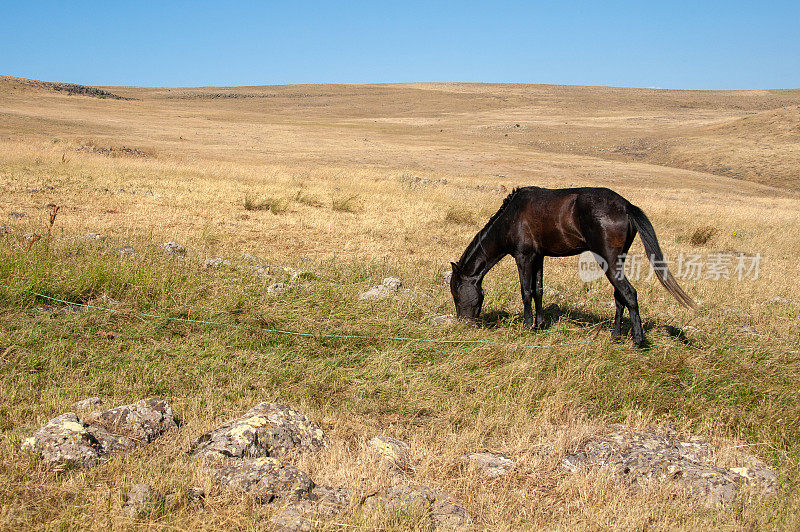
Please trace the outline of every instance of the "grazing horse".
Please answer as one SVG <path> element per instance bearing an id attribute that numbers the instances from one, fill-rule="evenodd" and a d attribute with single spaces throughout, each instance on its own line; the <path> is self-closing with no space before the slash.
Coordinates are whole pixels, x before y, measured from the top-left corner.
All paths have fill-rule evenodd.
<path id="1" fill-rule="evenodd" d="M 653 227 L 643 211 L 609 188 L 588 188 L 548 189 L 536 187 L 525 187 L 516 189 L 506 197 L 501 207 L 477 234 L 457 262 L 453 263 L 450 284 L 458 318 L 474 319 L 479 315 L 483 301 L 482 280 L 489 270 L 506 255 L 511 255 L 517 263 L 524 309 L 524 328 L 541 328 L 544 323 L 542 308 L 543 276 L 543 260 L 545 256 L 562 257 L 576 255 L 588 250 L 604 261 L 605 274 L 614 288 L 616 311 L 611 339 L 620 339 L 623 310 L 627 308 L 631 318 L 633 343 L 640 348 L 645 342 L 638 308 L 637 293 L 624 274 L 625 257 L 638 231 L 656 275 L 665 288 L 679 303 L 688 308 L 697 308 L 697 304 L 683 291 L 668 270 Z M 532 297 L 535 303 L 535 323 L 531 305 Z"/>

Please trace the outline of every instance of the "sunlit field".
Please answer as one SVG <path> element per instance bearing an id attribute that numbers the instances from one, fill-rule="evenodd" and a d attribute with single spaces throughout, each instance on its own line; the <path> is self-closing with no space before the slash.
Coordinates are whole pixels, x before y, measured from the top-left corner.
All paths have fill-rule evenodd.
<path id="1" fill-rule="evenodd" d="M 205 88 L 104 88 L 111 95 L 70 94 L 42 84 L 0 77 L 0 529 L 163 528 L 173 530 L 224 528 L 247 530 L 267 527 L 274 508 L 214 488 L 208 475 L 187 452 L 191 440 L 266 400 L 292 405 L 320 425 L 331 439 L 327 448 L 295 463 L 319 484 L 342 486 L 366 495 L 391 480 L 366 442 L 378 433 L 400 438 L 412 447 L 407 478 L 450 493 L 484 529 L 800 529 L 800 337 L 797 274 L 800 238 L 800 91 L 678 91 L 527 85 L 435 84 Z M 613 289 L 605 279 L 582 282 L 576 257 L 545 259 L 545 331 L 524 331 L 516 265 L 508 257 L 487 275 L 482 320 L 435 326 L 431 318 L 455 312 L 444 274 L 514 186 L 548 187 L 605 186 L 617 191 L 649 214 L 667 258 L 698 256 L 704 264 L 721 255 L 733 261 L 727 276 L 691 271 L 678 280 L 701 309 L 684 310 L 644 268 L 634 283 L 650 348 L 636 351 L 629 337 L 612 343 Z M 607 470 L 568 475 L 561 462 L 566 455 L 614 422 L 641 428 L 665 425 L 713 440 L 719 465 L 733 465 L 732 449 L 745 449 L 775 469 L 781 485 L 773 497 L 745 491 L 732 506 L 710 506 L 685 496 L 669 483 L 654 482 L 641 489 L 624 488 Z M 170 401 L 180 425 L 155 442 L 94 468 L 53 469 L 20 449 L 23 439 L 78 400 L 100 395 L 110 408 L 156 395 Z M 118 510 L 129 487 L 146 482 L 166 493 L 201 485 L 208 494 L 204 513 L 182 506 L 133 519 Z M 412 515 L 376 514 L 357 506 L 318 528 L 333 530 L 427 530 L 428 523 Z M 490 481 L 463 466 L 463 455 L 484 450 L 503 453 L 518 464 L 510 474 Z M 385 299 L 365 302 L 358 295 L 390 276 L 401 278 L 404 289 Z M 740 276 L 733 271 L 739 257 L 757 257 L 758 269 Z M 164 253 L 163 244 L 174 240 L 187 249 L 180 257 Z M 281 294 L 266 291 L 277 281 L 289 287 Z M 229 262 L 218 269 L 206 264 L 216 257 Z M 638 237 L 630 253 L 645 252 Z"/>

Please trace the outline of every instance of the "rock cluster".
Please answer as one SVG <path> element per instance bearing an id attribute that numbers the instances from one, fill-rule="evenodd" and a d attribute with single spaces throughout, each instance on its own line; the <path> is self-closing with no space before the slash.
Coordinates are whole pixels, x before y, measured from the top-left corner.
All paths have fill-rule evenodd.
<path id="1" fill-rule="evenodd" d="M 74 413 L 65 413 L 51 420 L 23 442 L 23 449 L 36 453 L 47 463 L 56 464 L 96 465 L 107 461 L 116 454 L 153 441 L 167 430 L 176 426 L 171 408 L 164 400 L 152 398 L 105 411 L 89 413 L 81 419 Z"/>
<path id="2" fill-rule="evenodd" d="M 322 430 L 305 416 L 287 406 L 275 403 L 260 403 L 241 417 L 197 438 L 189 452 L 205 461 L 215 484 L 221 488 L 252 494 L 260 503 L 280 503 L 284 507 L 275 517 L 273 524 L 287 529 L 302 530 L 311 525 L 306 518 L 311 515 L 332 516 L 346 509 L 351 498 L 349 490 L 316 485 L 306 473 L 291 465 L 283 463 L 280 458 L 288 455 L 316 452 L 327 444 L 327 438 Z"/>
<path id="3" fill-rule="evenodd" d="M 748 485 L 769 493 L 774 493 L 778 485 L 778 479 L 774 472 L 756 458 L 744 455 L 739 456 L 749 466 L 738 468 L 722 468 L 709 463 L 713 452 L 711 444 L 704 438 L 696 436 L 683 437 L 675 431 L 668 428 L 651 430 L 632 430 L 623 425 L 611 425 L 606 433 L 583 444 L 576 452 L 565 457 L 562 464 L 568 471 L 575 472 L 603 466 L 608 467 L 620 478 L 633 486 L 653 478 L 673 481 L 685 488 L 692 497 L 713 503 L 729 503 L 735 499 L 741 486 Z"/>

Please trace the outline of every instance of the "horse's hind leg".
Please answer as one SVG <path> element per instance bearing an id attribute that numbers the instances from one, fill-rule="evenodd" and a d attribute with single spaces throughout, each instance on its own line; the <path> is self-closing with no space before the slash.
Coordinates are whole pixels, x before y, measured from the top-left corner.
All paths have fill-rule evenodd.
<path id="1" fill-rule="evenodd" d="M 615 299 L 617 302 L 617 311 L 615 318 L 614 330 L 612 332 L 612 338 L 618 330 L 617 327 L 621 325 L 621 317 L 622 311 L 620 307 L 620 299 L 629 310 L 632 328 L 633 343 L 637 347 L 643 347 L 645 343 L 641 321 L 639 313 L 637 293 L 624 274 L 624 268 L 620 265 L 610 264 L 606 273 L 607 277 L 615 289 Z M 622 297 L 617 300 L 617 293 Z"/>
<path id="2" fill-rule="evenodd" d="M 613 327 L 611 335 L 612 340 L 621 340 L 621 327 L 625 304 L 623 297 L 619 290 L 615 288 L 614 294 L 616 309 Z"/>

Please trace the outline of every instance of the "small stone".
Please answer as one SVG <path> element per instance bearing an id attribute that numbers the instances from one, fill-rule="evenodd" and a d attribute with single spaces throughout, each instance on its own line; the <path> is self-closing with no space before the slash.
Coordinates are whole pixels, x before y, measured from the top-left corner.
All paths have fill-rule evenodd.
<path id="1" fill-rule="evenodd" d="M 382 284 L 373 287 L 369 290 L 360 294 L 358 299 L 367 301 L 372 300 L 380 300 L 391 296 L 399 292 L 402 286 L 402 281 L 398 278 L 392 277 L 388 277 L 383 280 Z"/>
<path id="2" fill-rule="evenodd" d="M 132 246 L 126 245 L 119 248 L 118 252 L 120 256 L 135 256 L 136 252 Z"/>
<path id="3" fill-rule="evenodd" d="M 404 469 L 408 467 L 409 463 L 410 448 L 408 444 L 400 440 L 386 436 L 377 436 L 369 440 L 368 444 L 382 456 L 386 460 L 392 465 L 400 469 Z"/>
<path id="4" fill-rule="evenodd" d="M 395 291 L 399 290 L 402 286 L 402 282 L 399 278 L 393 277 L 388 277 L 383 279 L 382 286 Z"/>
<path id="5" fill-rule="evenodd" d="M 104 241 L 106 237 L 103 235 L 99 233 L 93 232 L 88 232 L 84 237 L 85 240 L 94 241 Z"/>
<path id="6" fill-rule="evenodd" d="M 284 293 L 288 290 L 289 286 L 288 284 L 280 282 L 274 283 L 267 287 L 267 293 L 274 295 L 279 295 Z"/>
<path id="7" fill-rule="evenodd" d="M 359 295 L 359 299 L 363 301 L 368 301 L 379 300 L 384 299 L 392 295 L 393 292 L 382 285 L 378 285 L 364 292 Z"/>
<path id="8" fill-rule="evenodd" d="M 20 219 L 24 218 L 28 216 L 26 213 L 21 212 L 17 212 L 11 211 L 13 212 L 9 212 L 9 217 L 13 219 Z"/>
<path id="9" fill-rule="evenodd" d="M 98 397 L 91 397 L 74 403 L 73 406 L 76 410 L 81 410 L 94 409 L 104 404 L 103 400 Z"/>
<path id="10" fill-rule="evenodd" d="M 38 240 L 42 236 L 34 232 L 28 232 L 30 233 L 25 233 L 22 238 L 28 242 L 32 242 Z"/>
<path id="11" fill-rule="evenodd" d="M 163 249 L 165 253 L 169 254 L 178 255 L 185 255 L 186 251 L 185 247 L 180 244 L 176 242 L 166 242 L 162 244 Z"/>
<path id="12" fill-rule="evenodd" d="M 741 326 L 739 330 L 740 332 L 748 334 L 758 334 L 756 330 L 753 328 L 749 326 Z"/>
<path id="13" fill-rule="evenodd" d="M 469 467 L 477 471 L 489 479 L 496 478 L 508 474 L 515 466 L 515 462 L 504 455 L 486 452 L 470 454 L 466 457 Z"/>
<path id="14" fill-rule="evenodd" d="M 458 323 L 458 319 L 454 316 L 445 314 L 446 315 L 440 315 L 433 317 L 430 321 L 431 325 L 436 326 L 449 326 Z"/>
<path id="15" fill-rule="evenodd" d="M 225 267 L 230 267 L 230 262 L 221 258 L 210 258 L 205 260 L 204 266 L 208 269 L 217 269 Z"/>
<path id="16" fill-rule="evenodd" d="M 125 504 L 122 511 L 132 518 L 137 518 L 147 511 L 159 505 L 165 505 L 166 499 L 157 491 L 148 484 L 137 484 L 131 488 L 127 494 Z"/>
<path id="17" fill-rule="evenodd" d="M 259 264 L 262 262 L 257 256 L 247 253 L 242 253 L 241 258 L 243 260 L 250 263 Z"/>
<path id="18" fill-rule="evenodd" d="M 563 297 L 564 296 L 563 292 L 553 288 L 545 286 L 543 289 L 543 294 L 547 296 Z"/>
<path id="19" fill-rule="evenodd" d="M 449 285 L 452 275 L 452 269 L 448 269 L 441 272 L 441 275 L 445 283 Z"/>
<path id="20" fill-rule="evenodd" d="M 203 512 L 205 509 L 205 504 L 206 494 L 203 488 L 196 486 L 192 486 L 187 488 L 184 494 L 185 500 L 190 509 L 197 512 Z"/>

